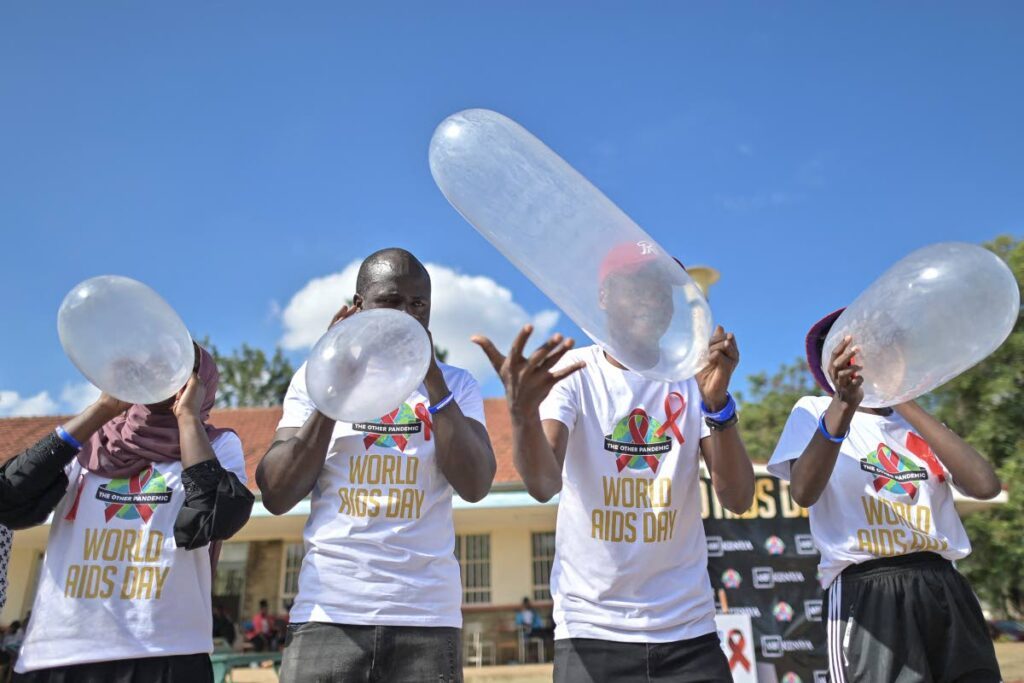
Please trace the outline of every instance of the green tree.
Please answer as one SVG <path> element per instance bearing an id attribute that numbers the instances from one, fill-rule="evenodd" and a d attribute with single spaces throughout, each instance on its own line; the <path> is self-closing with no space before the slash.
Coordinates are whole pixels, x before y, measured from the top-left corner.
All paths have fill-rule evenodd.
<path id="1" fill-rule="evenodd" d="M 216 407 L 257 407 L 276 406 L 281 404 L 295 370 L 280 348 L 275 349 L 274 354 L 268 358 L 264 351 L 244 343 L 230 354 L 223 354 L 208 339 L 200 342 L 213 356 L 220 372 L 220 381 L 216 403 Z"/>
<path id="2" fill-rule="evenodd" d="M 804 359 L 798 358 L 793 363 L 780 366 L 779 370 L 770 376 L 764 372 L 748 376 L 749 400 L 743 392 L 737 392 L 737 399 L 740 408 L 742 436 L 749 455 L 756 462 L 768 462 L 793 407 L 801 397 L 820 394 Z"/>
<path id="3" fill-rule="evenodd" d="M 1024 613 L 1024 324 L 1020 316 L 1009 338 L 998 350 L 979 365 L 935 391 L 924 402 L 936 415 L 993 463 L 1009 492 L 1009 502 L 966 517 L 965 522 L 973 547 L 973 554 L 963 562 L 961 567 L 970 579 L 976 591 L 994 608 L 1004 612 Z M 1004 259 L 1016 276 L 1019 285 L 1024 282 L 1024 241 L 1003 235 L 985 246 Z"/>

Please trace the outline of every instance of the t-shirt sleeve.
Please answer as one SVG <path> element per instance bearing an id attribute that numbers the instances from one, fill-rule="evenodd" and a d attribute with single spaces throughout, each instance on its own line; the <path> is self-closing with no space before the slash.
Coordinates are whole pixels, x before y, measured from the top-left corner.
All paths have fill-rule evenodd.
<path id="1" fill-rule="evenodd" d="M 767 466 L 769 473 L 782 480 L 789 481 L 792 462 L 802 454 L 817 428 L 818 421 L 820 416 L 816 408 L 812 397 L 804 397 L 799 400 L 794 407 L 786 423 L 777 445 Z"/>
<path id="2" fill-rule="evenodd" d="M 220 436 L 211 444 L 218 461 L 223 468 L 235 474 L 242 484 L 247 484 L 244 450 L 240 438 L 233 432 L 226 432 Z"/>
<path id="3" fill-rule="evenodd" d="M 316 409 L 315 405 L 310 398 L 307 392 L 305 378 L 306 366 L 304 362 L 294 375 L 284 398 L 282 417 L 276 429 L 302 427 Z"/>
<path id="4" fill-rule="evenodd" d="M 483 399 L 479 384 L 475 378 L 468 372 L 463 372 L 452 391 L 461 411 L 465 416 L 473 419 L 486 426 Z"/>
<path id="5" fill-rule="evenodd" d="M 586 371 L 586 369 L 574 373 L 555 384 L 548 395 L 540 405 L 539 411 L 541 420 L 556 420 L 564 424 L 571 430 L 574 426 L 577 418 L 579 407 L 579 374 Z M 571 358 L 564 356 L 554 368 L 556 370 L 576 362 L 577 358 Z"/>

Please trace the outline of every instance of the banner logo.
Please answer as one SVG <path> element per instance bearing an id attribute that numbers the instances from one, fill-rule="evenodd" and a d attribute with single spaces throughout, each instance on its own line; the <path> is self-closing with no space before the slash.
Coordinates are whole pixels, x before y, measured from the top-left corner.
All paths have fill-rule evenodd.
<path id="1" fill-rule="evenodd" d="M 783 656 L 782 644 L 782 640 L 781 636 L 761 636 L 761 646 L 762 656 L 766 658 L 777 658 Z"/>
<path id="2" fill-rule="evenodd" d="M 706 536 L 707 552 L 709 557 L 722 557 L 725 553 L 734 552 L 754 552 L 754 546 L 752 542 L 748 540 L 724 541 L 721 536 Z"/>
<path id="3" fill-rule="evenodd" d="M 769 554 L 774 556 L 781 555 L 785 552 L 786 545 L 780 537 L 773 535 L 766 539 L 764 545 L 765 549 Z"/>
<path id="4" fill-rule="evenodd" d="M 822 616 L 823 604 L 821 599 L 817 599 L 813 600 L 804 600 L 804 609 L 805 617 L 808 621 L 815 622 L 822 622 Z"/>
<path id="5" fill-rule="evenodd" d="M 814 555 L 818 554 L 818 551 L 812 536 L 808 534 L 795 534 L 794 539 L 797 552 L 800 555 Z"/>
<path id="6" fill-rule="evenodd" d="M 779 680 L 780 683 L 803 683 L 802 678 L 794 672 L 786 672 Z"/>
<path id="7" fill-rule="evenodd" d="M 775 619 L 779 622 L 791 622 L 794 616 L 794 611 L 791 605 L 784 601 L 779 601 L 774 606 L 772 612 Z"/>
<path id="8" fill-rule="evenodd" d="M 734 569 L 728 568 L 722 575 L 721 579 L 724 587 L 730 589 L 735 589 L 740 587 L 742 583 L 742 577 L 740 573 Z"/>
<path id="9" fill-rule="evenodd" d="M 776 584 L 783 583 L 801 583 L 805 581 L 804 573 L 797 571 L 776 571 L 771 567 L 756 567 L 752 568 L 753 584 L 756 589 L 769 589 L 774 588 Z"/>

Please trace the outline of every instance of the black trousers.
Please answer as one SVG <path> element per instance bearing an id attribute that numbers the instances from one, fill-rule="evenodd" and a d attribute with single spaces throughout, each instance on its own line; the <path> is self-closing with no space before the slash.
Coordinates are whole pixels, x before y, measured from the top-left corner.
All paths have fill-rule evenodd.
<path id="1" fill-rule="evenodd" d="M 425 627 L 359 626 L 312 622 L 289 624 L 280 676 L 281 683 L 352 683 L 356 682 L 389 683 L 461 683 L 461 630 L 455 628 Z"/>
<path id="2" fill-rule="evenodd" d="M 827 633 L 830 679 L 834 683 L 998 683 L 1001 678 L 993 646 L 978 602 L 966 579 L 948 561 L 933 553 L 916 553 L 911 555 L 874 560 L 847 568 L 826 591 L 825 612 L 828 616 Z"/>
<path id="3" fill-rule="evenodd" d="M 625 643 L 592 639 L 570 638 L 555 641 L 554 683 L 731 683 L 732 679 L 727 661 L 721 649 L 717 632 L 695 638 L 667 643 Z"/>
<path id="4" fill-rule="evenodd" d="M 138 658 L 140 659 L 110 661 L 45 669 L 14 675 L 12 683 L 213 683 L 213 673 L 209 654 L 204 653 L 191 655 Z"/>

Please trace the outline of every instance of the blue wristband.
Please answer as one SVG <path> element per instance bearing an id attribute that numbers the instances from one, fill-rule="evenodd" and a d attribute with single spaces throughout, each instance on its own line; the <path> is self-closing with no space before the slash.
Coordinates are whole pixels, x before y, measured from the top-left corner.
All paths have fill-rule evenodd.
<path id="1" fill-rule="evenodd" d="M 818 424 L 819 431 L 825 438 L 834 443 L 842 443 L 849 435 L 849 428 L 844 435 L 837 437 L 832 435 L 828 430 L 825 424 L 825 415 L 823 414 L 820 418 Z"/>
<path id="2" fill-rule="evenodd" d="M 725 422 L 731 419 L 736 413 L 736 404 L 732 396 L 727 391 L 727 403 L 722 409 L 716 412 L 712 412 L 702 399 L 701 404 L 702 411 L 705 418 L 717 422 Z"/>
<path id="3" fill-rule="evenodd" d="M 428 412 L 433 415 L 441 410 L 454 401 L 454 393 L 449 393 L 448 395 L 436 404 L 428 407 Z"/>
<path id="4" fill-rule="evenodd" d="M 55 431 L 57 436 L 67 444 L 81 451 L 82 446 L 76 439 L 61 426 L 57 426 Z"/>

